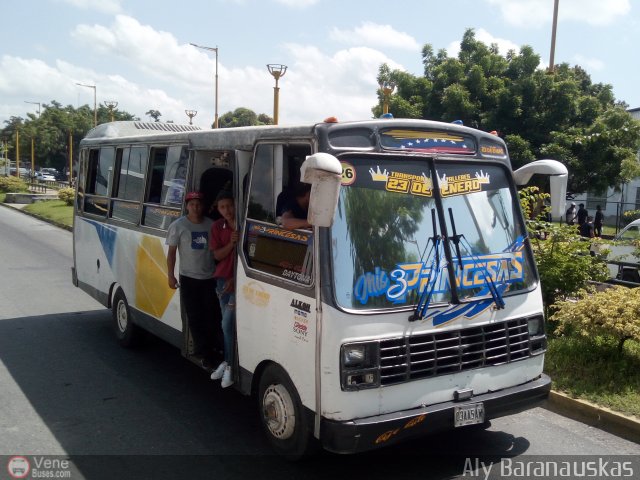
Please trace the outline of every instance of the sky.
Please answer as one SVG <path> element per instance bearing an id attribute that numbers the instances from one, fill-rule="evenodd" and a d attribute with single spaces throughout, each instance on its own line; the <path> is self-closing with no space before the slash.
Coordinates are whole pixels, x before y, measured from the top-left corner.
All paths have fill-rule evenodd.
<path id="1" fill-rule="evenodd" d="M 286 73 L 280 79 L 279 124 L 314 123 L 333 115 L 343 121 L 371 118 L 377 100 L 377 73 L 381 63 L 422 76 L 421 49 L 426 43 L 455 57 L 465 29 L 474 28 L 477 39 L 487 44 L 497 43 L 501 54 L 528 44 L 541 58 L 542 69 L 549 64 L 554 0 L 221 0 L 3 0 L 0 19 L 0 126 L 12 116 L 26 118 L 53 101 L 76 107 L 94 104 L 94 89 L 76 84 L 95 85 L 96 102 L 115 101 L 118 108 L 149 122 L 148 110 L 159 110 L 162 121 L 189 123 L 185 110 L 197 110 L 193 124 L 209 129 L 214 119 L 216 53 L 193 47 L 190 43 L 218 49 L 218 115 L 243 107 L 273 116 L 274 79 L 267 70 L 266 64 L 286 64 Z M 589 73 L 593 82 L 611 84 L 615 97 L 633 108 L 640 107 L 637 48 L 640 43 L 640 0 L 559 0 L 555 62 L 581 66 Z"/>

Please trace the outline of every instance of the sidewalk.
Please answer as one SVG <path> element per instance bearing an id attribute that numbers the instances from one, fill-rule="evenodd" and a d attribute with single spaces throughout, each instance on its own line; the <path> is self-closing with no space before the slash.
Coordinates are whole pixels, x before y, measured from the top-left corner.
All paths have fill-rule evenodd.
<path id="1" fill-rule="evenodd" d="M 640 444 L 640 419 L 624 415 L 586 401 L 572 398 L 564 393 L 552 390 L 542 408 L 611 433 L 625 439 Z M 21 211 L 27 204 L 5 203 L 0 203 L 0 205 Z M 71 232 L 71 228 L 51 222 L 47 219 L 27 212 L 22 212 L 41 220 L 46 221 Z"/>

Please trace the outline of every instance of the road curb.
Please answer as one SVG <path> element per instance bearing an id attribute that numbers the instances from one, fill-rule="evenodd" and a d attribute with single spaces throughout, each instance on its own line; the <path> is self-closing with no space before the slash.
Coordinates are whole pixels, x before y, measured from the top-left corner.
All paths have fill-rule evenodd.
<path id="1" fill-rule="evenodd" d="M 636 443 L 640 443 L 640 419 L 618 413 L 607 408 L 599 406 L 584 400 L 572 398 L 566 394 L 552 390 L 549 395 L 545 408 L 553 412 L 595 427 Z"/>

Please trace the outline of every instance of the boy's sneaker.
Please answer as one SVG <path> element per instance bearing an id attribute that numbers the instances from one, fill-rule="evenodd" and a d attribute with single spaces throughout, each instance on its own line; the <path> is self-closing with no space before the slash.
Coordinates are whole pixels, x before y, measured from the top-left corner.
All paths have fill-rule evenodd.
<path id="1" fill-rule="evenodd" d="M 226 388 L 234 383 L 232 376 L 231 366 L 227 365 L 224 371 L 222 378 L 221 384 L 222 388 Z"/>
<path id="2" fill-rule="evenodd" d="M 212 373 L 210 378 L 213 380 L 218 380 L 222 378 L 225 372 L 226 368 L 228 368 L 227 362 L 223 361 Z"/>

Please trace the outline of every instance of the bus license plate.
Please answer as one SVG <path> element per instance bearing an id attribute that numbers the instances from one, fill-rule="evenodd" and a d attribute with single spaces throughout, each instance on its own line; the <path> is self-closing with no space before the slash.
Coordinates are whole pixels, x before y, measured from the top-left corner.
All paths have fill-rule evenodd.
<path id="1" fill-rule="evenodd" d="M 473 404 L 463 405 L 454 407 L 454 427 L 459 427 L 468 425 L 485 423 L 485 412 L 483 403 L 475 403 Z"/>

